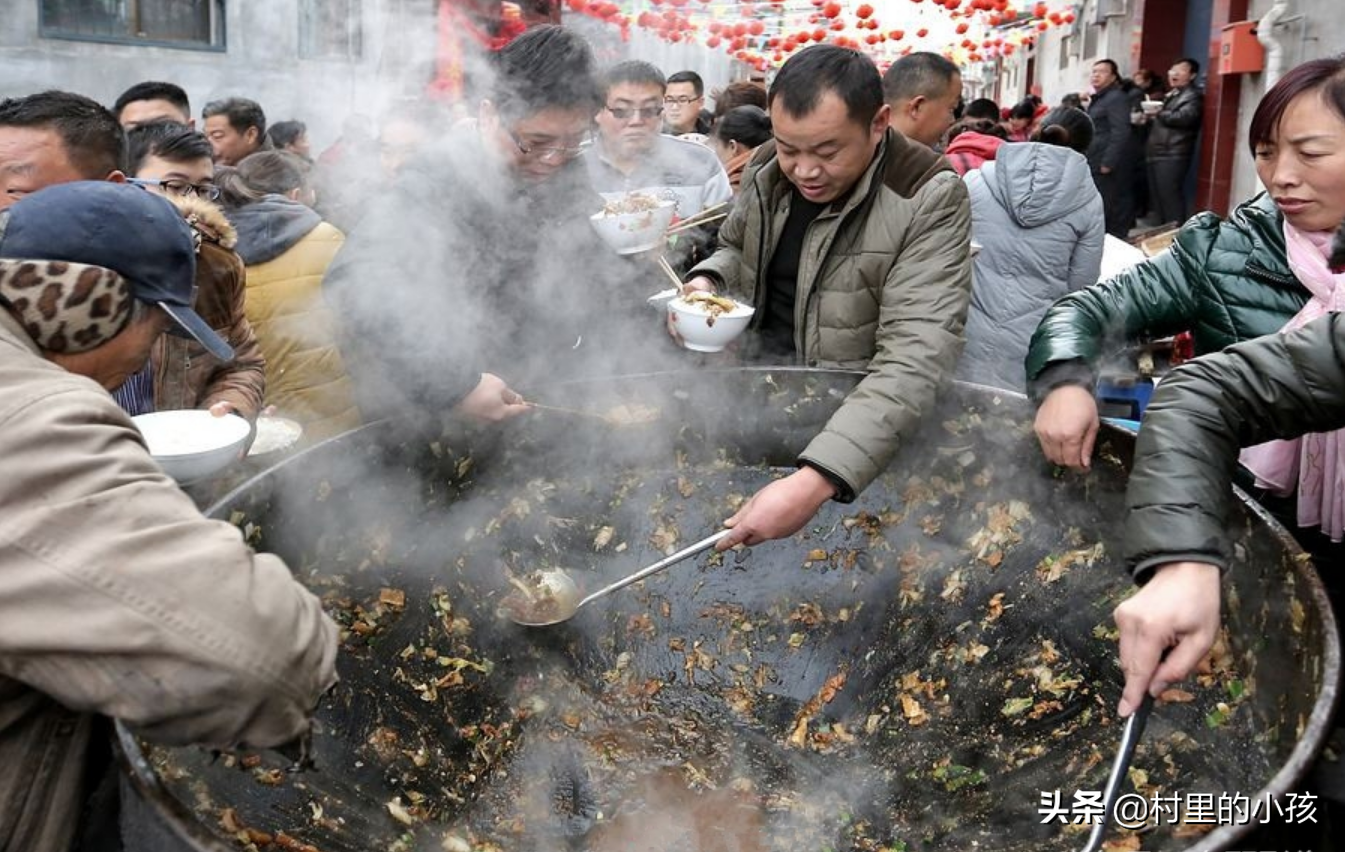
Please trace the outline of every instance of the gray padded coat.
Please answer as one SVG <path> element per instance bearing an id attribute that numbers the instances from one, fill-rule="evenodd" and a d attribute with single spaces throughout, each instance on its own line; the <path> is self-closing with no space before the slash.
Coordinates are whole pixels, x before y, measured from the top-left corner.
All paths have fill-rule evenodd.
<path id="1" fill-rule="evenodd" d="M 1098 282 L 1105 234 L 1102 202 L 1084 156 L 1068 148 L 1031 142 L 1002 145 L 994 160 L 964 176 L 971 197 L 973 240 L 982 247 L 974 261 L 972 298 L 968 316 L 965 349 L 956 374 L 958 379 L 1024 392 L 1026 381 L 1023 365 L 1031 335 L 1050 305 L 1065 294 Z"/>

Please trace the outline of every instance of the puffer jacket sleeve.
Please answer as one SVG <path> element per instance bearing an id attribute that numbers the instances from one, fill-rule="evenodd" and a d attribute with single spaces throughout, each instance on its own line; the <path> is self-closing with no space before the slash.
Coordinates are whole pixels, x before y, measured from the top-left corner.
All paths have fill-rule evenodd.
<path id="1" fill-rule="evenodd" d="M 1231 550 L 1226 530 L 1232 480 L 1239 448 L 1270 440 L 1345 427 L 1345 320 L 1332 313 L 1290 333 L 1273 335 L 1238 344 L 1178 367 L 1160 384 L 1147 411 L 1144 428 L 1139 433 L 1126 499 L 1128 511 L 1124 532 L 1125 558 L 1138 582 L 1146 581 L 1155 566 L 1174 561 L 1201 561 L 1228 568 Z"/>
<path id="2" fill-rule="evenodd" d="M 1111 350 L 1143 334 L 1160 337 L 1186 330 L 1195 312 L 1194 292 L 1206 275 L 1206 265 L 1219 225 L 1219 218 L 1209 213 L 1199 216 L 1182 229 L 1170 250 L 1131 268 L 1109 280 L 1062 297 L 1047 311 L 1032 337 L 1025 363 L 1029 394 L 1038 401 L 1055 385 L 1045 371 L 1059 367 L 1076 367 L 1091 376 L 1097 360 Z"/>
<path id="3" fill-rule="evenodd" d="M 0 414 L 5 443 L 5 469 L 0 494 L 0 672 L 50 696 L 71 709 L 119 718 L 143 735 L 162 742 L 265 746 L 283 743 L 305 731 L 320 695 L 335 682 L 336 628 L 316 597 L 298 584 L 279 557 L 254 553 L 233 525 L 203 518 L 187 496 L 155 466 L 129 418 L 103 393 L 83 380 L 56 379 L 26 400 L 11 398 Z"/>
<path id="4" fill-rule="evenodd" d="M 819 467 L 847 485 L 837 497 L 843 502 L 851 500 L 887 467 L 904 439 L 917 429 L 923 416 L 934 406 L 937 389 L 951 376 L 963 346 L 963 333 L 973 276 L 970 256 L 971 212 L 966 185 L 952 172 L 937 175 L 920 191 L 910 230 L 882 288 L 876 351 L 862 380 L 799 457 L 800 462 Z"/>
<path id="5" fill-rule="evenodd" d="M 220 365 L 208 378 L 201 394 L 200 407 L 206 408 L 220 401 L 231 403 L 239 413 L 251 420 L 256 418 L 262 408 L 265 390 L 265 360 L 255 334 L 245 314 L 245 270 L 237 255 L 229 252 L 236 267 L 228 271 L 229 285 L 221 289 L 220 297 L 228 302 L 226 324 L 221 333 L 234 349 L 235 357 L 232 362 Z"/>

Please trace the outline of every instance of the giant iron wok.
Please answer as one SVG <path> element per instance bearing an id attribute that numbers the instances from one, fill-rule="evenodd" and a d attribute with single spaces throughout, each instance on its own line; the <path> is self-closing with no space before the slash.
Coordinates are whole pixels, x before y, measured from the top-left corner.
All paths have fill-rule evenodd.
<path id="1" fill-rule="evenodd" d="M 549 401 L 599 411 L 638 404 L 658 409 L 655 423 L 617 426 L 548 411 L 484 432 L 409 439 L 396 423 L 375 424 L 315 447 L 244 484 L 210 511 L 237 524 L 257 547 L 280 553 L 342 626 L 341 682 L 319 705 L 313 770 L 291 773 L 289 759 L 265 750 L 229 753 L 151 746 L 118 732 L 144 809 L 197 850 L 698 850 L 1074 850 L 1088 829 L 1044 818 L 1055 790 L 1067 815 L 1077 791 L 1101 790 L 1120 730 L 1114 710 L 1121 684 L 1111 609 L 1132 590 L 1117 557 L 1131 435 L 1105 428 L 1090 475 L 1057 470 L 1040 458 L 1023 398 L 964 385 L 954 389 L 885 473 L 851 505 L 830 504 L 794 538 L 684 564 L 597 603 L 563 626 L 536 630 L 516 626 L 496 613 L 510 576 L 561 566 L 590 590 L 707 534 L 762 485 L 783 474 L 858 379 L 856 374 L 803 370 L 738 370 L 651 375 L 554 389 Z M 1156 708 L 1126 789 L 1131 794 L 1260 798 L 1290 793 L 1321 745 L 1339 677 L 1338 637 L 1321 584 L 1288 537 L 1252 504 L 1240 503 L 1234 522 L 1238 556 L 1226 582 L 1226 633 L 1200 671 Z M 1223 850 L 1246 826 L 1175 825 L 1172 816 L 1141 832 L 1144 850 Z"/>

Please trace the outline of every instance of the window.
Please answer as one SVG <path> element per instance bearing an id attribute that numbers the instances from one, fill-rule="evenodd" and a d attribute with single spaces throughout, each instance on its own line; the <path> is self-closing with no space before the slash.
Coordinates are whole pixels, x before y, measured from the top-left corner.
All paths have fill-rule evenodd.
<path id="1" fill-rule="evenodd" d="M 359 59 L 362 49 L 362 24 L 360 0 L 302 0 L 299 9 L 299 56 L 308 59 Z"/>
<path id="2" fill-rule="evenodd" d="M 43 37 L 140 44 L 191 49 L 223 50 L 225 46 L 223 0 L 40 0 L 39 12 L 40 32 Z"/>

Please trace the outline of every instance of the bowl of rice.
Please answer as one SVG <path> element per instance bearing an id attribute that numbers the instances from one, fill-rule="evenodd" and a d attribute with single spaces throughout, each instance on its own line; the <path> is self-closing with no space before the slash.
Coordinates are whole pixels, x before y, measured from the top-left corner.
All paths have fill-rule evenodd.
<path id="1" fill-rule="evenodd" d="M 609 198 L 601 211 L 590 217 L 592 225 L 603 240 L 618 254 L 634 254 L 659 248 L 663 242 L 665 232 L 672 220 L 676 209 L 676 201 L 672 199 L 663 199 L 647 192 L 631 192 Z"/>
<path id="2" fill-rule="evenodd" d="M 243 446 L 251 432 L 251 425 L 242 417 L 231 414 L 218 417 L 203 409 L 158 411 L 131 418 L 147 444 L 150 454 L 165 472 L 180 484 L 189 484 L 212 477 L 240 459 Z"/>

